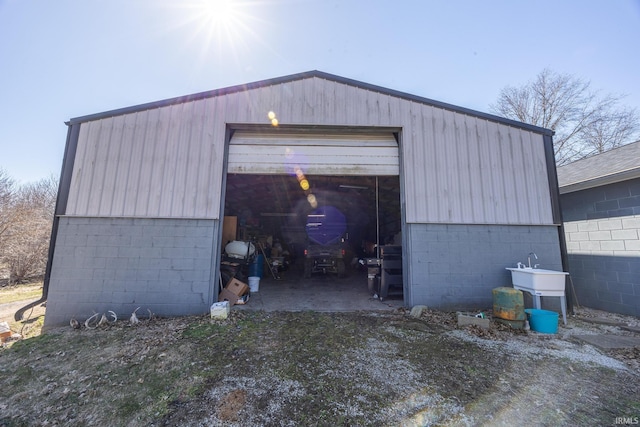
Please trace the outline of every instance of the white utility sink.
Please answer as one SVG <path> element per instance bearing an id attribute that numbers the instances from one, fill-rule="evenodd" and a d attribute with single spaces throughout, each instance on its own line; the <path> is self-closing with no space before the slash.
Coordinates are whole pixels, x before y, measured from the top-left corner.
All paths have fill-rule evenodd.
<path id="1" fill-rule="evenodd" d="M 538 295 L 555 296 L 564 296 L 565 290 L 565 279 L 568 274 L 567 272 L 525 267 L 526 268 L 506 268 L 511 271 L 512 279 L 512 283 L 516 289 L 525 290 L 533 294 L 541 293 Z"/>
<path id="2" fill-rule="evenodd" d="M 559 271 L 526 267 L 522 268 L 505 268 L 511 272 L 513 288 L 530 293 L 534 298 L 534 302 L 535 308 L 540 309 L 541 303 L 540 296 L 555 296 L 561 298 L 561 307 L 565 326 L 566 324 L 566 309 L 565 286 L 566 276 L 570 273 Z"/>

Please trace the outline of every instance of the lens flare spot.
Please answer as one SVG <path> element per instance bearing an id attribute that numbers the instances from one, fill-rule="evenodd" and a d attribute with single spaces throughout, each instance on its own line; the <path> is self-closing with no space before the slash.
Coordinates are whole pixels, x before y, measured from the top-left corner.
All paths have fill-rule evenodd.
<path id="1" fill-rule="evenodd" d="M 307 200 L 310 205 L 314 208 L 316 208 L 318 204 L 315 195 L 311 194 L 310 194 L 307 196 Z"/>
<path id="2" fill-rule="evenodd" d="M 268 115 L 269 120 L 272 120 L 276 118 L 276 114 L 272 111 L 269 111 L 267 117 Z"/>
<path id="3" fill-rule="evenodd" d="M 293 158 L 295 153 L 294 152 L 291 148 L 287 147 L 286 149 L 285 147 L 285 158 L 287 159 L 291 159 Z M 297 165 L 296 168 L 299 168 Z"/>
<path id="4" fill-rule="evenodd" d="M 277 127 L 279 123 L 278 121 L 279 120 L 275 118 L 271 120 L 271 123 L 273 127 Z"/>
<path id="5" fill-rule="evenodd" d="M 310 188 L 310 185 L 307 179 L 304 179 L 300 181 L 300 187 L 304 190 L 306 191 L 307 190 Z"/>
<path id="6" fill-rule="evenodd" d="M 296 166 L 295 171 L 295 173 L 298 179 L 300 180 L 304 179 L 304 174 L 302 170 L 299 166 Z"/>

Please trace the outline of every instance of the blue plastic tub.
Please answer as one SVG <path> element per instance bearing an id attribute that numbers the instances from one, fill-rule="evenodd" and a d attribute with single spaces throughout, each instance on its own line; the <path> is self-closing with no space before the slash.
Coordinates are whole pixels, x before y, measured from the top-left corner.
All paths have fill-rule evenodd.
<path id="1" fill-rule="evenodd" d="M 526 309 L 524 310 L 527 315 L 531 330 L 542 333 L 552 334 L 556 334 L 558 330 L 558 321 L 559 317 L 558 313 L 552 311 L 537 309 Z"/>

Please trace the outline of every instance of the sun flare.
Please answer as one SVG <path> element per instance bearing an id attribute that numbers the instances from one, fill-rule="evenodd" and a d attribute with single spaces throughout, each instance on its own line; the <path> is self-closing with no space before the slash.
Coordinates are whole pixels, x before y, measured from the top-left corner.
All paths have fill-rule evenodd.
<path id="1" fill-rule="evenodd" d="M 193 50 L 197 50 L 198 54 L 195 66 L 195 71 L 223 63 L 229 64 L 234 63 L 239 66 L 247 67 L 246 63 L 255 49 L 260 49 L 260 53 L 270 52 L 276 57 L 280 57 L 272 46 L 266 43 L 264 35 L 269 27 L 268 10 L 264 8 L 265 0 L 185 0 L 178 2 L 170 2 L 167 7 L 175 17 L 175 24 L 171 29 L 176 31 L 180 38 L 185 41 L 185 47 L 189 53 Z M 277 126 L 277 119 L 271 124 Z"/>
<path id="2" fill-rule="evenodd" d="M 205 21 L 213 25 L 227 25 L 237 19 L 238 12 L 236 3 L 232 0 L 203 0 L 200 5 L 202 16 Z"/>
<path id="3" fill-rule="evenodd" d="M 254 14 L 250 12 L 255 4 L 252 0 L 192 0 L 182 4 L 181 8 L 187 12 L 187 18 L 183 23 L 183 27 L 188 27 L 191 35 L 191 40 L 200 44 L 204 56 L 209 55 L 213 50 L 219 52 L 226 51 L 239 56 L 248 45 L 250 40 L 257 37 L 253 29 L 259 20 Z"/>

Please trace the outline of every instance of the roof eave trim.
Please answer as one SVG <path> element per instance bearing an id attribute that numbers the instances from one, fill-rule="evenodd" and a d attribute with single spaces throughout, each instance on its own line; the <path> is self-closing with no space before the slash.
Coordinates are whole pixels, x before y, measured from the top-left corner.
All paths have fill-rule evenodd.
<path id="1" fill-rule="evenodd" d="M 560 194 L 564 194 L 588 189 L 616 183 L 633 179 L 640 178 L 640 168 L 636 168 L 634 169 L 628 170 L 608 175 L 574 183 L 566 184 L 560 187 Z"/>
<path id="2" fill-rule="evenodd" d="M 98 113 L 70 119 L 66 124 L 67 125 L 92 121 L 127 114 L 189 102 L 216 97 L 239 92 L 278 84 L 311 77 L 315 76 L 315 72 L 306 72 L 297 74 L 270 79 L 208 91 L 166 99 Z"/>
<path id="3" fill-rule="evenodd" d="M 313 77 L 320 78 L 408 100 L 476 117 L 545 135 L 553 136 L 554 132 L 551 130 L 502 117 L 411 94 L 319 71 L 315 70 L 264 80 L 182 96 L 103 112 L 74 118 L 65 123 L 69 125 L 86 122 L 158 108 L 240 92 L 294 81 Z"/>
<path id="4" fill-rule="evenodd" d="M 528 130 L 545 135 L 552 136 L 556 133 L 552 130 L 487 113 L 423 97 L 359 81 L 333 75 L 316 71 L 316 77 L 324 78 L 368 90 L 432 106 L 476 117 L 522 129 Z"/>

